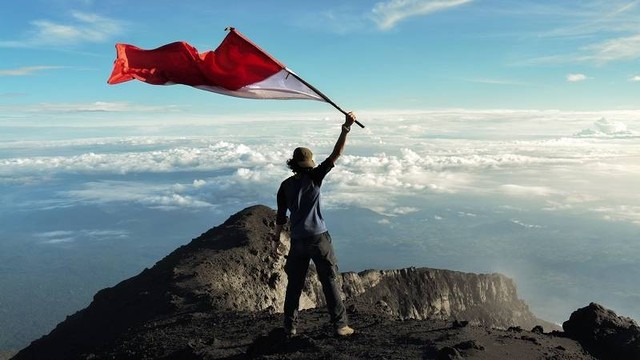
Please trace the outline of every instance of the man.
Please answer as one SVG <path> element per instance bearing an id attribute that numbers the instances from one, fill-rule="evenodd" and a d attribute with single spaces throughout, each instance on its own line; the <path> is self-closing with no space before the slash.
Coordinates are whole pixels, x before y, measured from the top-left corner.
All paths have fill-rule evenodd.
<path id="1" fill-rule="evenodd" d="M 286 210 L 290 211 L 291 244 L 285 267 L 288 280 L 284 308 L 284 328 L 287 335 L 295 335 L 300 297 L 303 289 L 310 260 L 314 261 L 319 279 L 321 283 L 331 321 L 338 336 L 348 336 L 355 332 L 349 325 L 346 312 L 336 280 L 338 274 L 337 263 L 330 237 L 321 210 L 321 196 L 320 189 L 324 178 L 334 166 L 344 149 L 347 135 L 356 117 L 351 111 L 345 116 L 345 122 L 342 126 L 340 135 L 330 156 L 316 167 L 311 150 L 301 147 L 295 149 L 292 158 L 287 161 L 288 166 L 295 174 L 282 182 L 277 194 L 277 211 L 275 240 L 277 249 L 283 227 L 287 223 Z"/>

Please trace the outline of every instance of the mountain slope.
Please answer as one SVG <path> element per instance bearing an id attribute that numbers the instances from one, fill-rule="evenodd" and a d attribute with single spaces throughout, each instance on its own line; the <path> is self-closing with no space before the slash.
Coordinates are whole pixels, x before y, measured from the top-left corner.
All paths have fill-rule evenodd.
<path id="1" fill-rule="evenodd" d="M 247 349 L 251 342 L 246 337 L 255 337 L 279 324 L 276 313 L 282 311 L 286 276 L 283 271 L 284 258 L 274 256 L 268 239 L 274 228 L 275 212 L 267 207 L 259 205 L 247 208 L 230 217 L 225 223 L 206 232 L 196 239 L 174 251 L 151 268 L 113 287 L 99 291 L 89 306 L 66 319 L 51 332 L 20 352 L 14 359 L 73 359 L 96 358 L 128 349 L 167 348 L 149 358 L 172 354 L 193 342 L 188 348 L 226 347 Z M 518 326 L 527 329 L 544 322 L 535 317 L 517 296 L 515 285 L 511 279 L 499 274 L 473 274 L 425 268 L 410 268 L 395 270 L 369 270 L 358 273 L 343 273 L 340 279 L 350 312 L 355 319 L 361 316 L 375 322 L 415 319 L 451 324 L 456 319 L 485 330 Z M 302 308 L 315 308 L 324 304 L 321 289 L 314 272 L 310 271 L 301 304 Z M 207 326 L 211 333 L 220 333 L 221 326 L 225 335 L 206 339 Z M 158 345 L 158 338 L 164 338 L 165 347 Z M 227 336 L 236 332 L 238 342 Z"/>

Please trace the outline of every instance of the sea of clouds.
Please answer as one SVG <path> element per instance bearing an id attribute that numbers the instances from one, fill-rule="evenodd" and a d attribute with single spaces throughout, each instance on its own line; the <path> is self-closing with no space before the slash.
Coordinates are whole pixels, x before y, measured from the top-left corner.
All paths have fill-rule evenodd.
<path id="1" fill-rule="evenodd" d="M 488 110 L 443 110 L 364 113 L 358 115 L 367 128 L 352 128 L 345 153 L 325 182 L 323 200 L 343 271 L 410 266 L 440 267 L 473 272 L 501 272 L 516 279 L 521 295 L 539 316 L 558 323 L 567 319 L 573 309 L 598 300 L 623 314 L 640 320 L 640 294 L 633 285 L 640 273 L 635 266 L 640 256 L 637 234 L 640 227 L 640 194 L 635 189 L 640 173 L 640 111 L 588 112 Z M 35 122 L 23 128 L 13 122 L 0 140 L 0 214 L 5 221 L 0 230 L 0 287 L 7 290 L 0 294 L 1 328 L 9 328 L 28 316 L 33 319 L 14 336 L 2 338 L 6 347 L 18 346 L 49 330 L 66 315 L 87 305 L 95 291 L 132 275 L 248 205 L 263 204 L 274 207 L 277 185 L 290 174 L 284 163 L 295 146 L 310 146 L 319 162 L 331 152 L 342 120 L 334 115 L 270 117 L 240 121 L 165 123 L 160 127 L 150 121 L 119 127 L 74 123 L 70 131 L 55 129 L 39 133 Z"/>

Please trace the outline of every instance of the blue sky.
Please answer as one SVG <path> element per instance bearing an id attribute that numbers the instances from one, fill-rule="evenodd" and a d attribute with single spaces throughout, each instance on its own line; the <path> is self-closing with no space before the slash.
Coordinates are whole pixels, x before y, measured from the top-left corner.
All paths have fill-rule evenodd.
<path id="1" fill-rule="evenodd" d="M 145 112 L 166 111 L 165 106 L 174 106 L 175 111 L 206 114 L 260 112 L 276 110 L 323 110 L 326 104 L 279 102 L 254 103 L 176 87 L 169 89 L 131 83 L 115 86 L 105 84 L 115 56 L 114 44 L 121 41 L 145 48 L 153 48 L 177 40 L 187 41 L 202 51 L 214 49 L 225 35 L 224 28 L 232 25 L 331 97 L 344 108 L 357 110 L 378 109 L 489 108 L 587 110 L 636 109 L 640 92 L 640 32 L 637 27 L 640 1 L 508 1 L 482 0 L 370 1 L 277 2 L 155 1 L 30 0 L 5 3 L 0 27 L 0 111 L 6 114 L 31 110 L 46 115 L 53 112 L 92 111 L 116 112 L 115 118 L 122 118 L 122 111 Z"/>

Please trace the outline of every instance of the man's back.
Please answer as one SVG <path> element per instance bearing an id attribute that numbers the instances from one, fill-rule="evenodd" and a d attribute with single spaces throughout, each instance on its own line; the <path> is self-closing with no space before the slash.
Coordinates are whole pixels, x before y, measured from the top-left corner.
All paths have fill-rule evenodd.
<path id="1" fill-rule="evenodd" d="M 290 218 L 291 234 L 291 238 L 302 238 L 319 234 L 328 231 L 322 215 L 321 208 L 321 193 L 320 189 L 324 178 L 329 171 L 333 168 L 333 164 L 326 160 L 317 167 L 294 175 L 283 181 L 278 192 L 278 199 L 279 205 L 282 201 L 291 214 Z"/>

